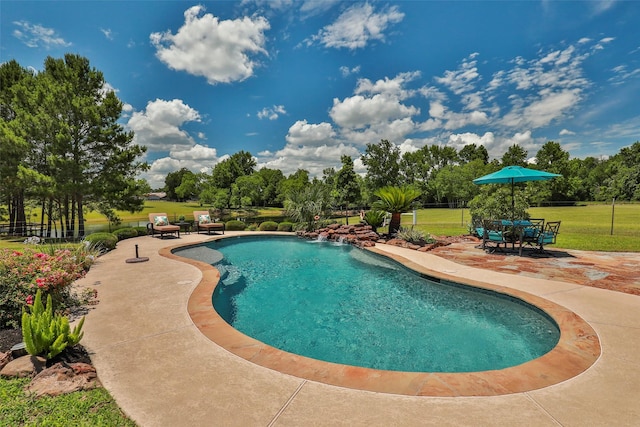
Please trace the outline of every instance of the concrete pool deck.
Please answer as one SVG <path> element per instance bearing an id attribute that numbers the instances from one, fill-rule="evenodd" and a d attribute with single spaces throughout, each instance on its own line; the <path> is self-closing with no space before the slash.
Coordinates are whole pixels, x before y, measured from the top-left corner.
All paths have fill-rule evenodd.
<path id="1" fill-rule="evenodd" d="M 160 252 L 164 248 L 209 240 L 207 235 L 189 234 L 177 239 L 139 238 L 120 241 L 117 249 L 99 258 L 88 274 L 78 285 L 97 289 L 100 302 L 86 317 L 83 344 L 89 351 L 100 378 L 125 413 L 142 426 L 209 426 L 394 425 L 581 426 L 638 425 L 640 406 L 636 403 L 640 392 L 640 297 L 628 294 L 571 283 L 504 273 L 470 267 L 435 255 L 381 245 L 376 246 L 448 276 L 491 283 L 535 295 L 572 310 L 589 323 L 600 339 L 601 355 L 591 367 L 571 379 L 540 389 L 495 396 L 469 397 L 407 396 L 342 388 L 281 373 L 255 364 L 233 354 L 208 339 L 196 326 L 189 314 L 189 300 L 203 277 L 201 270 L 187 263 L 163 257 Z M 149 262 L 130 264 L 125 260 L 134 257 L 136 243 L 141 256 L 149 257 Z M 624 261 L 640 267 L 640 254 L 626 257 Z"/>

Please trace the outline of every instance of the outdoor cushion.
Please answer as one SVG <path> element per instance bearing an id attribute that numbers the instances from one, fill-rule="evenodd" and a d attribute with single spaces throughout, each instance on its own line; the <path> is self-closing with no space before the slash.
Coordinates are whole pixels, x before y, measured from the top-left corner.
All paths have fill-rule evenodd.
<path id="1" fill-rule="evenodd" d="M 503 236 L 502 232 L 498 231 L 488 231 L 488 236 L 489 240 L 494 241 L 503 241 Z"/>
<path id="2" fill-rule="evenodd" d="M 198 220 L 199 224 L 207 224 L 211 223 L 210 215 L 199 215 Z"/>
<path id="3" fill-rule="evenodd" d="M 554 234 L 553 232 L 545 231 L 540 237 L 540 242 L 543 243 L 551 243 L 553 242 Z"/>
<path id="4" fill-rule="evenodd" d="M 154 225 L 157 226 L 164 226 L 169 225 L 169 222 L 167 217 L 165 216 L 155 216 L 154 219 Z"/>

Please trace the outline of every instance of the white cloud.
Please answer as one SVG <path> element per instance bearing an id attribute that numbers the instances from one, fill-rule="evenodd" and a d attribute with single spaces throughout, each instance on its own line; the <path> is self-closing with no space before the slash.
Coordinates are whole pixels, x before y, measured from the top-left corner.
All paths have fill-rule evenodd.
<path id="1" fill-rule="evenodd" d="M 374 124 L 414 115 L 420 113 L 417 107 L 403 105 L 396 99 L 381 94 L 377 94 L 372 97 L 368 98 L 358 95 L 352 97 L 346 98 L 342 101 L 334 97 L 334 104 L 329 113 L 335 123 L 344 128 L 361 129 Z"/>
<path id="2" fill-rule="evenodd" d="M 477 56 L 477 54 L 473 54 L 466 58 L 462 63 L 458 70 L 452 71 L 449 70 L 445 71 L 444 76 L 435 78 L 436 81 L 446 87 L 457 95 L 474 90 L 476 81 L 480 76 L 477 67 L 477 61 L 472 59 Z"/>
<path id="3" fill-rule="evenodd" d="M 286 175 L 292 174 L 299 169 L 304 169 L 309 171 L 310 175 L 320 177 L 324 169 L 332 167 L 339 168 L 341 164 L 340 159 L 342 155 L 348 155 L 355 159 L 360 158 L 360 153 L 355 147 L 341 143 L 331 145 L 327 144 L 316 146 L 306 146 L 298 147 L 288 144 L 282 149 L 274 153 L 268 152 L 263 152 L 258 154 L 258 169 L 264 167 L 275 169 L 279 169 Z"/>
<path id="4" fill-rule="evenodd" d="M 66 47 L 71 46 L 71 44 L 58 35 L 54 29 L 44 27 L 38 24 L 32 24 L 27 21 L 15 21 L 12 23 L 19 28 L 13 31 L 13 35 L 29 47 L 33 48 L 42 47 L 48 50 L 48 49 L 58 47 Z"/>
<path id="5" fill-rule="evenodd" d="M 100 28 L 100 30 L 103 34 L 108 40 L 112 40 L 114 39 L 112 30 L 110 29 L 106 29 Z"/>
<path id="6" fill-rule="evenodd" d="M 363 48 L 372 41 L 385 41 L 385 31 L 392 25 L 401 22 L 404 18 L 404 13 L 400 12 L 397 6 L 388 7 L 377 13 L 373 6 L 367 2 L 362 4 L 355 4 L 347 9 L 339 16 L 335 22 L 325 27 L 310 39 L 306 40 L 308 45 L 318 42 L 326 47 L 339 48 L 344 48 L 352 50 Z"/>
<path id="7" fill-rule="evenodd" d="M 359 66 L 355 66 L 357 67 L 350 68 L 346 66 L 341 66 L 340 69 L 341 74 L 343 77 L 347 77 L 352 74 L 356 74 L 360 73 L 361 67 Z"/>
<path id="8" fill-rule="evenodd" d="M 290 128 L 286 138 L 287 143 L 292 146 L 319 146 L 331 144 L 335 141 L 336 134 L 330 123 L 308 124 L 306 120 L 301 120 L 293 124 Z"/>
<path id="9" fill-rule="evenodd" d="M 168 101 L 158 99 L 148 102 L 145 110 L 141 112 L 134 112 L 128 122 L 126 127 L 135 133 L 134 140 L 136 144 L 147 146 L 149 151 L 164 151 L 171 150 L 177 147 L 193 147 L 195 143 L 192 137 L 180 127 L 186 122 L 200 122 L 200 116 L 198 112 L 178 99 Z"/>
<path id="10" fill-rule="evenodd" d="M 193 6 L 184 12 L 185 22 L 175 35 L 169 30 L 163 33 L 156 32 L 150 35 L 150 40 L 157 50 L 156 55 L 159 59 L 173 69 L 187 72 L 194 75 L 205 77 L 210 84 L 225 83 L 245 80 L 253 75 L 257 62 L 251 58 L 252 54 L 266 54 L 264 32 L 270 28 L 269 22 L 263 17 L 245 17 L 233 20 L 220 20 L 212 14 L 202 14 L 205 6 Z"/>
<path id="11" fill-rule="evenodd" d="M 569 135 L 575 135 L 576 133 L 567 129 L 562 129 L 559 133 L 560 136 Z"/>
<path id="12" fill-rule="evenodd" d="M 280 114 L 286 114 L 286 111 L 283 105 L 275 105 L 271 107 L 266 107 L 257 113 L 257 117 L 260 119 L 264 119 L 266 118 L 270 120 L 277 120 Z"/>
<path id="13" fill-rule="evenodd" d="M 464 147 L 465 145 L 474 144 L 478 146 L 485 146 L 488 150 L 494 144 L 495 140 L 495 136 L 493 132 L 487 132 L 481 136 L 475 133 L 468 132 L 464 133 L 458 134 L 453 134 L 449 135 L 448 145 L 452 146 L 458 150 Z"/>
<path id="14" fill-rule="evenodd" d="M 140 176 L 147 180 L 152 188 L 158 188 L 164 186 L 164 180 L 169 173 L 185 168 L 195 173 L 202 172 L 211 173 L 212 168 L 224 157 L 218 159 L 216 149 L 197 144 L 187 149 L 180 148 L 170 151 L 168 156 L 157 159 L 151 162 L 150 169 Z"/>

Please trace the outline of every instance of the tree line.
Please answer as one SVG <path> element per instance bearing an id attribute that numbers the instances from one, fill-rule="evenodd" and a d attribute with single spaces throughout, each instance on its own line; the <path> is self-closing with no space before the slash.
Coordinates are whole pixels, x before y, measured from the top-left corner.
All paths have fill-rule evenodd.
<path id="1" fill-rule="evenodd" d="M 116 210 L 136 212 L 144 206 L 144 195 L 152 191 L 147 182 L 137 177 L 149 167 L 141 158 L 147 148 L 133 144 L 133 132 L 127 132 L 118 121 L 121 117 L 123 104 L 106 84 L 103 74 L 91 66 L 86 58 L 68 53 L 63 59 L 46 58 L 43 71 L 37 72 L 21 66 L 14 60 L 0 64 L 0 220 L 9 222 L 10 234 L 25 234 L 30 222 L 26 212 L 40 209 L 40 235 L 51 236 L 52 230 L 64 237 L 84 236 L 84 215 L 87 210 L 96 210 L 113 222 L 118 222 Z M 294 212 L 297 206 L 322 210 L 331 210 L 369 207 L 376 201 L 376 191 L 389 186 L 411 186 L 421 193 L 416 203 L 426 206 L 433 204 L 462 207 L 477 197 L 489 197 L 500 190 L 491 186 L 476 187 L 471 180 L 509 165 L 521 165 L 560 174 L 561 178 L 535 184 L 535 190 L 525 192 L 528 204 L 539 205 L 549 202 L 609 201 L 613 200 L 640 201 L 640 142 L 636 142 L 610 158 L 570 158 L 558 143 L 549 141 L 536 153 L 529 153 L 517 144 L 511 145 L 500 159 L 490 160 L 485 146 L 470 144 L 459 150 L 447 145 L 428 145 L 416 151 L 402 153 L 394 143 L 384 139 L 367 145 L 360 159 L 368 171 L 363 177 L 354 171 L 354 159 L 342 155 L 340 168 L 326 168 L 320 177 L 311 178 L 308 171 L 300 169 L 286 177 L 279 169 L 257 168 L 256 160 L 249 152 L 240 151 L 212 166 L 211 173 L 194 173 L 186 168 L 167 174 L 164 189 L 171 200 L 196 200 L 217 210 L 263 206 L 284 207 Z M 529 164 L 530 154 L 535 154 L 535 163 Z"/>
<path id="2" fill-rule="evenodd" d="M 535 162 L 529 163 L 530 153 L 517 144 L 510 146 L 501 158 L 490 160 L 485 146 L 470 144 L 459 150 L 449 146 L 429 145 L 415 151 L 402 154 L 396 145 L 387 140 L 367 145 L 360 159 L 368 170 L 364 176 L 355 173 L 353 159 L 343 155 L 340 169 L 326 168 L 321 177 L 311 178 L 306 170 L 300 169 L 287 177 L 278 169 L 264 168 L 257 170 L 255 160 L 249 152 L 241 151 L 214 166 L 211 173 L 194 173 L 185 168 L 167 175 L 164 188 L 168 198 L 175 200 L 197 200 L 218 209 L 266 206 L 283 207 L 287 199 L 297 199 L 308 186 L 323 186 L 333 208 L 369 207 L 376 199 L 374 193 L 381 188 L 389 186 L 412 186 L 421 192 L 418 203 L 424 206 L 435 204 L 453 207 L 464 207 L 477 196 L 488 196 L 501 189 L 488 186 L 483 187 L 472 184 L 473 179 L 494 172 L 505 166 L 515 165 L 548 171 L 563 176 L 547 182 L 538 182 L 526 194 L 528 204 L 563 203 L 567 204 L 587 201 L 640 200 L 640 141 L 624 148 L 617 154 L 607 159 L 588 157 L 584 159 L 572 158 L 557 142 L 547 141 L 535 155 Z"/>

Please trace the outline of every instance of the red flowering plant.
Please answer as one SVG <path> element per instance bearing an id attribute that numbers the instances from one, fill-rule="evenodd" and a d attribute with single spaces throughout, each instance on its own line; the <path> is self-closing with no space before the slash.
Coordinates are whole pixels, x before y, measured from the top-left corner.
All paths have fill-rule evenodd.
<path id="1" fill-rule="evenodd" d="M 74 250 L 49 248 L 49 250 L 40 248 L 33 249 L 15 250 L 4 249 L 0 250 L 0 329 L 19 327 L 23 307 L 33 303 L 33 297 L 39 288 L 45 295 L 50 293 L 59 306 L 70 298 L 70 285 L 77 279 L 83 276 L 94 258 L 84 246 Z"/>

